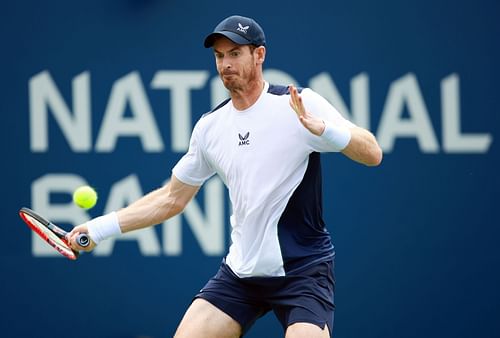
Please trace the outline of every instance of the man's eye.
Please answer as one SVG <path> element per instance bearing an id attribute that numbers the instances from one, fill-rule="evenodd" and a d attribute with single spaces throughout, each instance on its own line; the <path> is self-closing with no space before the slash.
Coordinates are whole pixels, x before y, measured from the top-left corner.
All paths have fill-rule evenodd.
<path id="1" fill-rule="evenodd" d="M 229 54 L 233 57 L 235 57 L 239 56 L 240 53 L 238 51 L 234 51 Z"/>

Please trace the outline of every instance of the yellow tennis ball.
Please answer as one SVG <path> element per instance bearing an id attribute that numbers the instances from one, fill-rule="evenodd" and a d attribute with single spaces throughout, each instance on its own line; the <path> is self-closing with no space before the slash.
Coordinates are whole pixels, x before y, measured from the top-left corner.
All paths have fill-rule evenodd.
<path id="1" fill-rule="evenodd" d="M 73 200 L 76 205 L 80 207 L 85 209 L 89 209 L 95 206 L 98 197 L 96 192 L 92 187 L 88 186 L 81 186 L 74 191 L 73 196 Z"/>

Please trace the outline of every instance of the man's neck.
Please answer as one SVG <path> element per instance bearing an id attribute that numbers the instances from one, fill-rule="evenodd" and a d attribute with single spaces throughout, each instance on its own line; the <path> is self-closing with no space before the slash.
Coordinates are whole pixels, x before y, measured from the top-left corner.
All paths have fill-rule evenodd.
<path id="1" fill-rule="evenodd" d="M 250 82 L 245 89 L 231 91 L 230 93 L 233 105 L 237 110 L 244 110 L 250 107 L 257 101 L 261 94 L 265 83 L 262 78 L 257 80 Z"/>

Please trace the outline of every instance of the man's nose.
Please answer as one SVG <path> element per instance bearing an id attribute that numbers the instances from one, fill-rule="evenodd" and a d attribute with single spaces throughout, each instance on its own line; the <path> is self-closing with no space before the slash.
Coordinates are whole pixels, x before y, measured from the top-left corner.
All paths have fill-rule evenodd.
<path id="1" fill-rule="evenodd" d="M 228 69 L 232 67 L 230 60 L 228 58 L 224 58 L 223 61 L 223 63 L 222 64 L 224 69 Z"/>

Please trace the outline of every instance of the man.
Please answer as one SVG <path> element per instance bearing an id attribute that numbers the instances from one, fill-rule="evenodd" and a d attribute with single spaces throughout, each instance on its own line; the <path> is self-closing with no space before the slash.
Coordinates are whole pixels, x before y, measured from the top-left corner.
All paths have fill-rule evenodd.
<path id="1" fill-rule="evenodd" d="M 323 98 L 309 89 L 299 90 L 293 86 L 272 86 L 263 79 L 262 67 L 266 54 L 264 30 L 252 19 L 233 15 L 223 20 L 205 40 L 205 48 L 213 48 L 218 73 L 231 97 L 199 120 L 193 130 L 189 150 L 173 169 L 171 180 L 163 187 L 148 194 L 124 209 L 97 218 L 75 228 L 69 235 L 74 249 L 86 250 L 75 243 L 77 233 L 88 233 L 92 241 L 89 251 L 102 240 L 126 232 L 160 223 L 181 212 L 206 180 L 217 173 L 228 187 L 233 213 L 230 220 L 232 228 L 230 248 L 217 273 L 195 297 L 177 329 L 175 337 L 241 337 L 260 316 L 272 309 L 283 326 L 287 338 L 330 337 L 333 327 L 334 307 L 333 246 L 321 215 L 321 178 L 319 152 L 339 152 L 356 161 L 368 165 L 377 165 L 381 162 L 382 152 L 372 134 L 346 120 Z"/>

